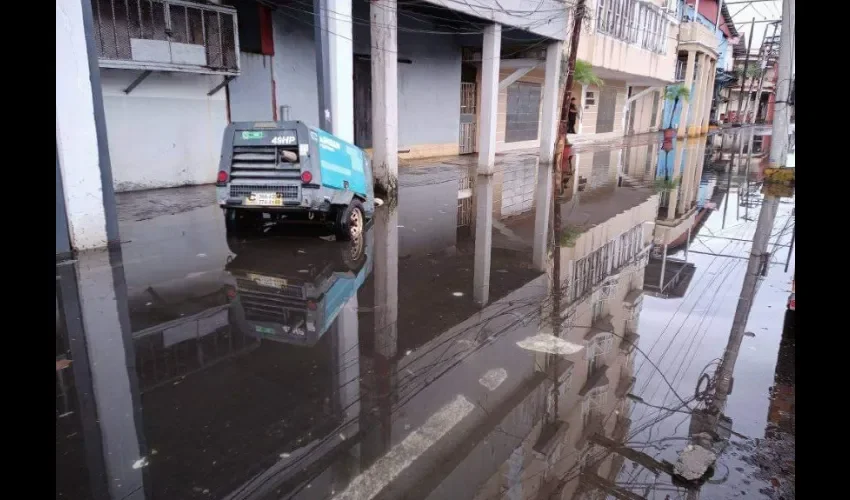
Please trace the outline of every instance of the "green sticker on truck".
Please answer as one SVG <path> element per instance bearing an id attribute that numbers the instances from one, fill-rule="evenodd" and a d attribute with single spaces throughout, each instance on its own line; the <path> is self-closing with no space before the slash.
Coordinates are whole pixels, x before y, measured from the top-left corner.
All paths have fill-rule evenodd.
<path id="1" fill-rule="evenodd" d="M 243 131 L 242 134 L 242 139 L 246 140 L 250 140 L 261 139 L 264 137 L 264 132 L 260 131 Z"/>

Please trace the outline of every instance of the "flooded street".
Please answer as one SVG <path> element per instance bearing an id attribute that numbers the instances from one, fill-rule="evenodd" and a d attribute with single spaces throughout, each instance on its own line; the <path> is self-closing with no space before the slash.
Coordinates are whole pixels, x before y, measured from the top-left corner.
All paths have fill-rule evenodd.
<path id="1" fill-rule="evenodd" d="M 400 168 L 398 201 L 381 206 L 361 237 L 341 243 L 319 228 L 278 225 L 250 237 L 228 236 L 213 185 L 131 193 L 118 196 L 121 249 L 108 253 L 87 253 L 57 265 L 56 496 L 63 499 L 370 499 L 767 498 L 794 498 L 794 312 L 786 309 L 795 269 L 793 192 L 779 198 L 754 297 L 741 295 L 764 200 L 760 170 L 767 136 L 747 132 L 662 144 L 657 139 L 576 149 L 564 174 L 538 164 L 536 154 L 522 150 L 498 155 L 493 177 L 469 175 L 474 156 L 412 162 Z M 681 478 L 680 454 L 711 442 L 717 459 L 692 482 Z M 743 340 L 729 342 L 737 307 L 748 304 Z M 731 374 L 727 392 L 722 373 Z"/>

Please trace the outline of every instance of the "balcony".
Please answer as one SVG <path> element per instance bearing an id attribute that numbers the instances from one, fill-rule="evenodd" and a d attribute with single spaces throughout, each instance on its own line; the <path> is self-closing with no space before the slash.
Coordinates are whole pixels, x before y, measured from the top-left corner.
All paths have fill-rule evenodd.
<path id="1" fill-rule="evenodd" d="M 716 54 L 717 52 L 718 41 L 711 29 L 697 22 L 685 22 L 680 25 L 679 34 L 679 38 L 680 50 L 688 50 L 681 45 L 694 45 L 704 50 L 709 50 Z"/>
<path id="2" fill-rule="evenodd" d="M 100 66 L 104 68 L 135 69 L 150 71 L 175 71 L 208 74 L 239 75 L 239 53 L 236 9 L 228 7 L 177 0 L 91 0 L 94 14 L 94 33 Z"/>

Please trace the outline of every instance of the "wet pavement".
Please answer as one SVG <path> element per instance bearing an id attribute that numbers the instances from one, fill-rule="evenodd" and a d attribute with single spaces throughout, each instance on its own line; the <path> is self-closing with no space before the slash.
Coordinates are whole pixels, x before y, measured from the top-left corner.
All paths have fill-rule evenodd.
<path id="1" fill-rule="evenodd" d="M 498 155 L 499 172 L 490 179 L 469 174 L 469 158 L 420 161 L 401 170 L 398 206 L 380 208 L 361 239 L 338 243 L 321 228 L 275 226 L 249 238 L 228 237 L 212 187 L 194 187 L 120 195 L 121 251 L 87 253 L 57 266 L 56 497 L 66 499 L 379 499 L 718 498 L 794 498 L 794 313 L 785 311 L 794 273 L 792 197 L 781 199 L 770 236 L 771 255 L 749 312 L 745 336 L 735 357 L 732 390 L 721 406 L 714 381 L 728 341 L 761 205 L 758 162 L 762 138 L 754 142 L 749 170 L 742 160 L 750 143 L 714 137 L 709 145 L 684 140 L 666 147 L 651 137 L 615 145 L 576 148 L 575 175 L 554 175 L 527 150 Z M 681 453 L 705 432 L 725 444 L 710 474 L 687 485 L 666 473 Z M 553 247 L 550 200 L 558 199 L 561 223 L 558 248 Z M 671 192 L 657 181 L 671 172 L 682 179 Z M 722 423 L 704 427 L 713 414 Z"/>

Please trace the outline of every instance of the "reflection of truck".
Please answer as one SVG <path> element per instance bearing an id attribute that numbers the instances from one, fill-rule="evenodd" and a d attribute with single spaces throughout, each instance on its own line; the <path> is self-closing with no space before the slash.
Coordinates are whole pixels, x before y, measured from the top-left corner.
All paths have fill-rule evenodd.
<path id="1" fill-rule="evenodd" d="M 235 293 L 231 303 L 231 319 L 243 333 L 288 343 L 309 346 L 315 345 L 333 323 L 341 310 L 362 285 L 372 268 L 371 243 L 371 230 L 347 242 L 329 242 L 318 239 L 290 240 L 260 240 L 241 247 L 238 255 L 225 267 L 236 281 Z"/>
<path id="2" fill-rule="evenodd" d="M 374 198 L 371 167 L 368 157 L 361 149 L 319 129 L 310 127 L 299 121 L 275 122 L 238 122 L 230 124 L 225 130 L 217 182 L 217 197 L 219 205 L 224 209 L 226 225 L 229 232 L 257 229 L 267 222 L 288 221 L 317 221 L 333 227 L 339 239 L 347 239 L 364 229 L 366 220 L 374 213 Z"/>

